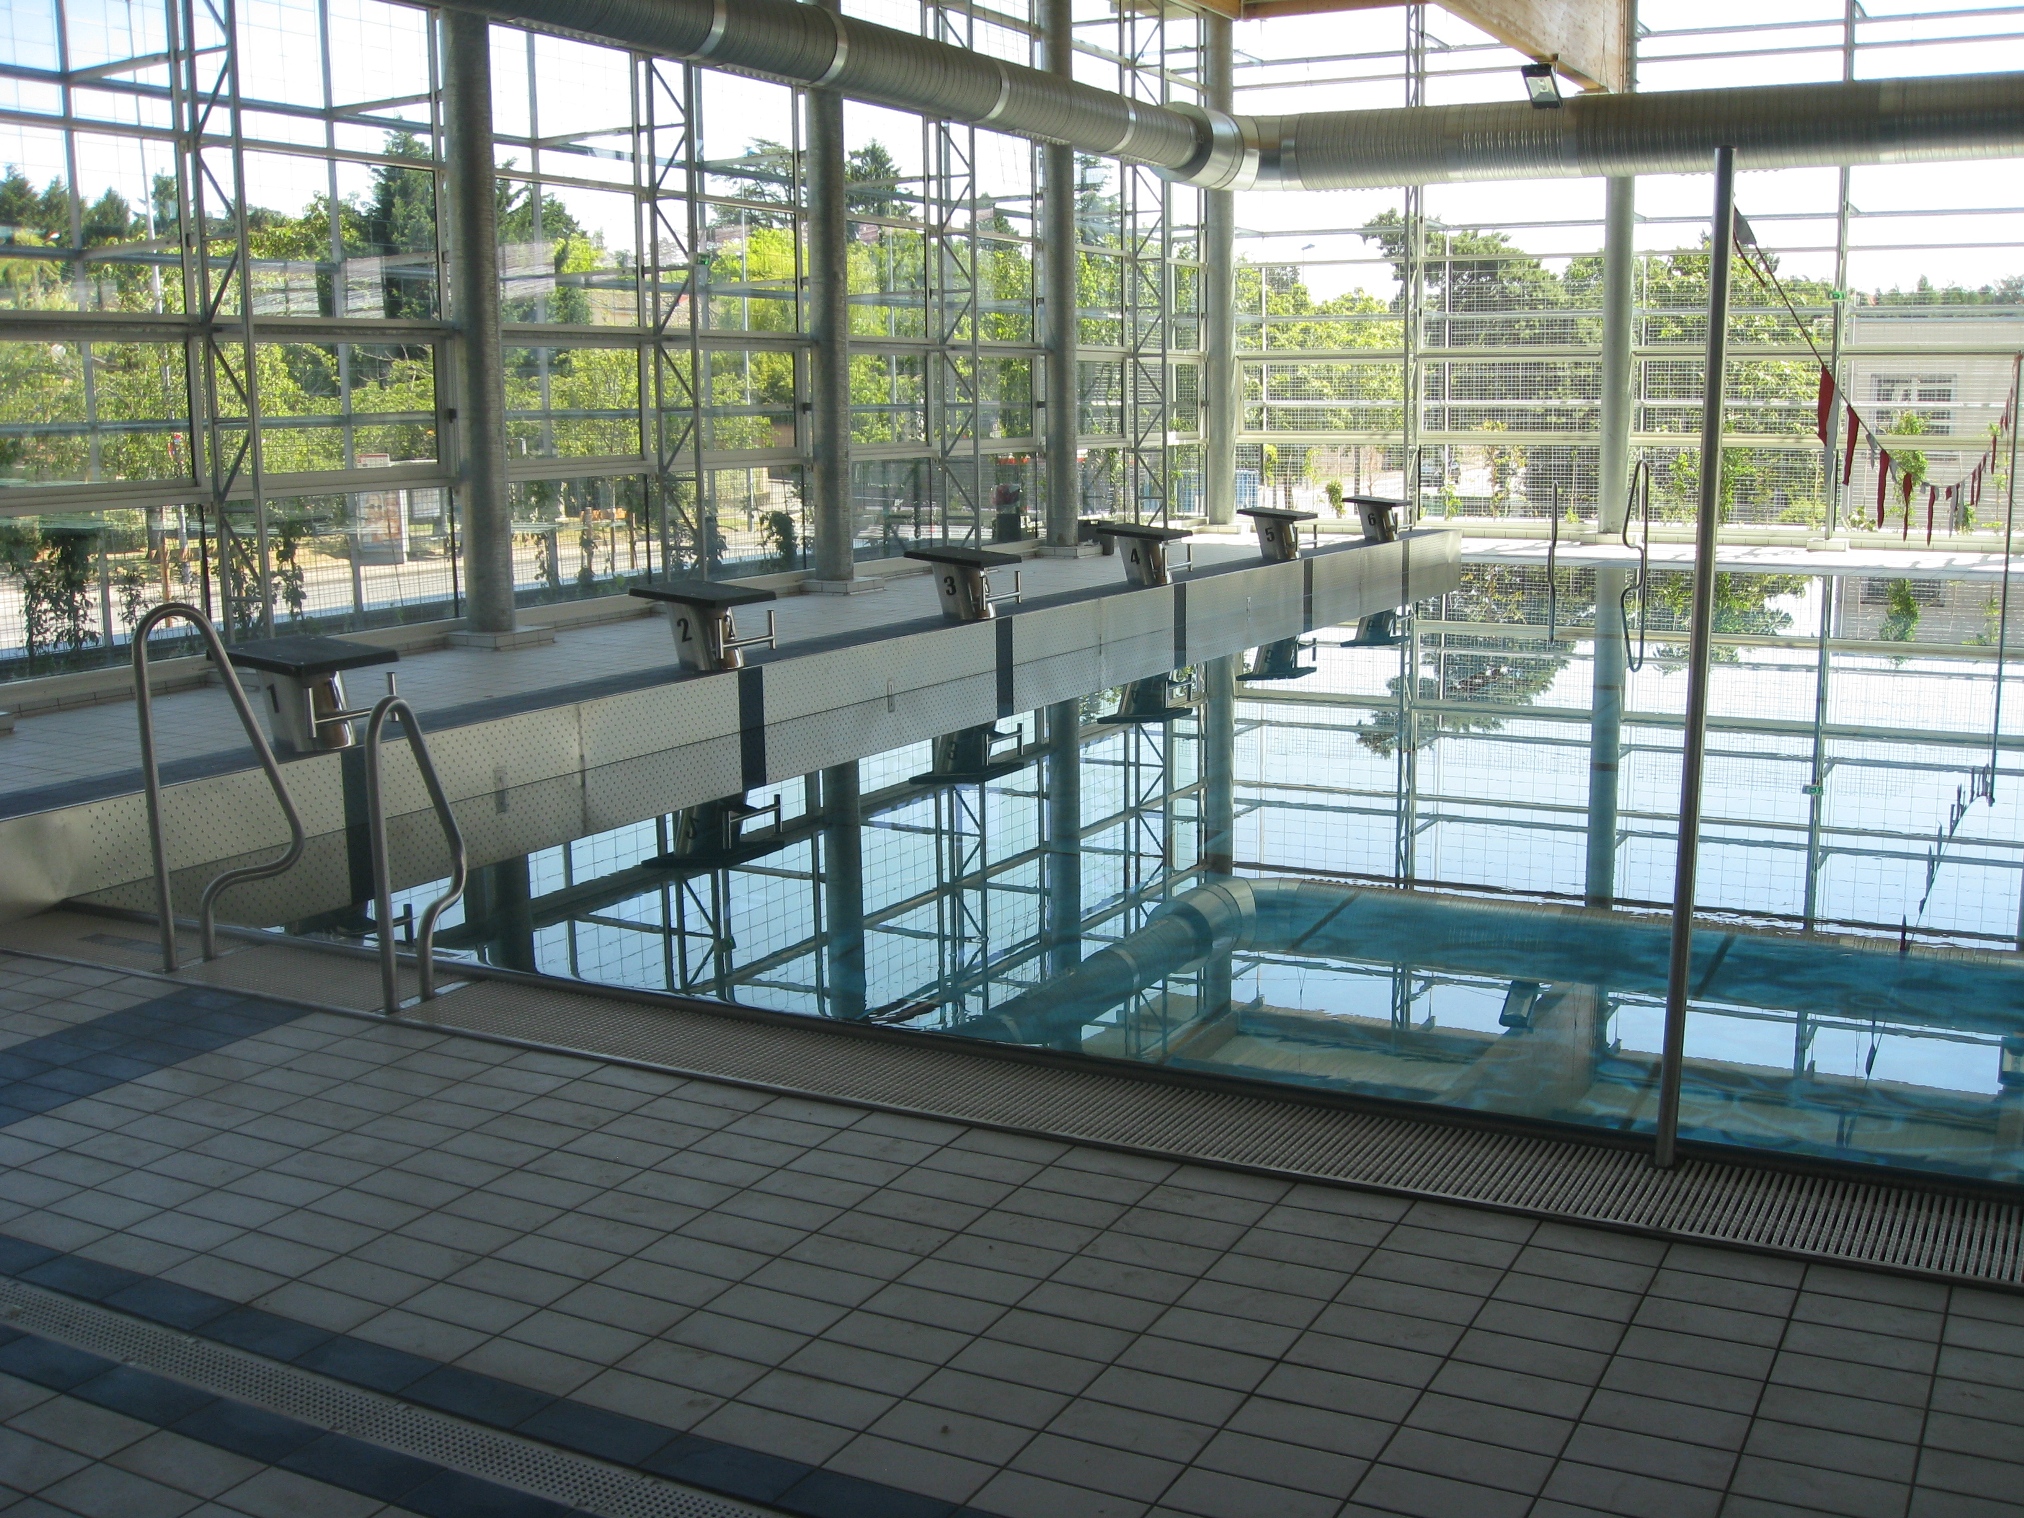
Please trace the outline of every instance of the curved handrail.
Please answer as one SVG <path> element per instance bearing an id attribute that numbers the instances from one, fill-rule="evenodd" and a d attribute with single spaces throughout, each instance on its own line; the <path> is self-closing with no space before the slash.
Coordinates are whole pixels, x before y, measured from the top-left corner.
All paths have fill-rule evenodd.
<path id="1" fill-rule="evenodd" d="M 1547 643 L 1549 647 L 1557 643 L 1558 592 L 1557 587 L 1557 556 L 1562 505 L 1561 486 L 1557 480 L 1552 483 L 1553 499 L 1547 563 L 1548 624 Z"/>
<path id="2" fill-rule="evenodd" d="M 384 1008 L 388 1016 L 398 1016 L 397 953 L 393 931 L 389 855 L 381 776 L 380 748 L 387 719 L 397 715 L 450 849 L 452 864 L 451 887 L 424 909 L 418 929 L 417 951 L 420 1000 L 434 999 L 433 935 L 439 915 L 461 898 L 468 880 L 468 858 L 465 843 L 428 751 L 416 713 L 401 696 L 390 694 L 375 704 L 368 719 L 365 739 L 368 807 Z"/>
<path id="3" fill-rule="evenodd" d="M 1649 461 L 1641 459 L 1634 465 L 1630 480 L 1630 501 L 1641 505 L 1641 536 L 1636 546 L 1639 556 L 1639 566 L 1636 579 L 1624 589 L 1619 599 L 1619 609 L 1625 643 L 1630 641 L 1629 599 L 1635 594 L 1638 600 L 1638 650 L 1635 659 L 1626 656 L 1627 669 L 1632 672 L 1640 671 L 1646 658 L 1648 561 L 1649 553 L 1651 473 Z M 1627 509 L 1620 536 L 1625 549 L 1631 548 L 1630 535 L 1631 512 Z"/>
<path id="4" fill-rule="evenodd" d="M 283 855 L 269 863 L 224 871 L 207 884 L 199 900 L 200 949 L 203 961 L 215 958 L 215 906 L 219 895 L 236 884 L 281 874 L 298 862 L 306 843 L 305 831 L 267 738 L 252 709 L 214 624 L 202 610 L 187 603 L 169 602 L 149 610 L 132 631 L 132 652 L 140 742 L 153 862 L 158 896 L 164 968 L 169 973 L 179 969 L 171 888 L 162 819 L 162 796 L 153 725 L 152 698 L 148 673 L 148 636 L 156 626 L 179 617 L 191 623 L 203 638 L 211 662 L 217 668 L 289 825 L 292 841 Z"/>

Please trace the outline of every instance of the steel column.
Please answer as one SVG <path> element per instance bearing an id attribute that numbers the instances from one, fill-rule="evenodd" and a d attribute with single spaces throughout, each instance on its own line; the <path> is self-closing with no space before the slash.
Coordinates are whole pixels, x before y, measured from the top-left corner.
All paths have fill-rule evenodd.
<path id="1" fill-rule="evenodd" d="M 1045 542 L 1052 547 L 1070 547 L 1076 543 L 1080 488 L 1077 454 L 1079 427 L 1077 387 L 1079 300 L 1079 260 L 1075 184 L 1075 149 L 1051 142 L 1043 148 L 1043 194 L 1041 251 L 1045 375 L 1043 440 L 1046 457 L 1044 523 Z M 1041 43 L 1045 70 L 1058 77 L 1072 78 L 1072 0 L 1044 0 Z"/>
<path id="2" fill-rule="evenodd" d="M 1202 819 L 1201 854 L 1205 882 L 1228 878 L 1234 870 L 1234 761 L 1237 657 L 1226 656 L 1206 661 L 1202 667 L 1206 700 L 1200 710 L 1201 751 L 1198 770 L 1204 780 L 1199 806 Z M 1213 953 L 1201 968 L 1199 1016 L 1214 1017 L 1228 1008 L 1232 997 L 1232 957 L 1227 951 Z"/>
<path id="3" fill-rule="evenodd" d="M 813 579 L 842 587 L 854 578 L 854 535 L 850 483 L 850 362 L 848 342 L 848 214 L 842 96 L 833 90 L 812 88 L 806 92 L 807 166 L 808 330 L 814 342 L 810 355 L 811 377 Z M 840 12 L 840 0 L 816 0 L 825 10 Z"/>
<path id="4" fill-rule="evenodd" d="M 1711 232 L 1708 330 L 1687 699 L 1683 732 L 1681 797 L 1671 948 L 1653 1163 L 1668 1170 L 1675 1162 L 1688 997 L 1712 641 L 1725 395 L 1726 328 L 1733 243 L 1735 148 L 1719 147 L 1715 159 L 1715 208 Z"/>
<path id="5" fill-rule="evenodd" d="M 1203 361 L 1204 499 L 1207 520 L 1214 525 L 1234 522 L 1236 446 L 1243 392 L 1235 350 L 1234 271 L 1234 194 L 1228 190 L 1203 191 Z M 1232 108 L 1233 76 L 1232 22 L 1226 17 L 1206 13 L 1202 16 L 1204 105 L 1225 113 Z"/>
<path id="6" fill-rule="evenodd" d="M 830 1015 L 842 1019 L 862 1019 L 866 1009 L 866 973 L 859 767 L 853 762 L 821 770 L 821 801 L 824 813 L 821 848 L 824 962 Z"/>
<path id="7" fill-rule="evenodd" d="M 1047 974 L 1064 974 L 1081 960 L 1082 894 L 1082 853 L 1080 704 L 1072 699 L 1046 707 L 1046 850 L 1044 914 Z"/>
<path id="8" fill-rule="evenodd" d="M 1601 436 L 1597 498 L 1598 533 L 1605 538 L 1622 532 L 1627 514 L 1632 416 L 1635 404 L 1632 350 L 1635 342 L 1635 178 L 1618 177 L 1608 180 L 1604 264 Z M 1597 569 L 1585 895 L 1590 905 L 1607 906 L 1613 901 L 1618 823 L 1621 735 L 1627 662 L 1621 607 L 1627 572 L 1619 567 Z"/>
<path id="9" fill-rule="evenodd" d="M 451 248 L 450 281 L 455 328 L 456 434 L 468 630 L 481 633 L 509 633 L 515 628 L 515 579 L 512 555 L 511 507 L 507 480 L 489 32 L 487 18 L 457 9 L 442 11 L 444 71 L 445 204 Z"/>

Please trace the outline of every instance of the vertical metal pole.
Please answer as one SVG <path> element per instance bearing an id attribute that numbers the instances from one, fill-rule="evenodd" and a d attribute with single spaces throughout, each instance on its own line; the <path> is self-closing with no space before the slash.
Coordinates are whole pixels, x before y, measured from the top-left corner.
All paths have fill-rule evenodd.
<path id="1" fill-rule="evenodd" d="M 1207 520 L 1214 525 L 1234 522 L 1236 441 L 1240 426 L 1242 389 L 1235 351 L 1234 270 L 1234 194 L 1228 191 L 1205 191 L 1202 195 L 1204 357 L 1201 386 L 1204 415 L 1204 495 Z M 1205 13 L 1201 16 L 1203 105 L 1226 114 L 1233 109 L 1233 62 L 1232 23 L 1227 17 Z"/>
<path id="2" fill-rule="evenodd" d="M 2018 432 L 2024 425 L 2024 418 L 2018 415 L 2020 405 L 2024 405 L 2024 353 L 2013 357 L 2013 382 L 2006 410 L 2012 417 L 2009 463 L 2007 474 L 2004 563 L 1999 602 L 1998 658 L 1994 698 L 1989 772 L 1991 805 L 1994 798 L 1994 784 L 1999 740 L 2007 644 L 2007 628 L 2012 556 L 2014 552 L 2014 522 L 2018 457 Z M 2020 920 L 2024 920 L 2024 907 L 2020 907 Z"/>
<path id="3" fill-rule="evenodd" d="M 1635 177 L 1613 177 L 1608 180 L 1604 257 L 1603 338 L 1597 502 L 1598 534 L 1606 539 L 1622 532 L 1627 514 L 1634 395 L 1635 267 Z M 1621 738 L 1627 664 L 1623 624 L 1619 610 L 1628 572 L 1615 566 L 1596 570 L 1591 719 L 1591 761 L 1589 782 L 1585 895 L 1590 906 L 1608 906 L 1613 902 L 1619 808 Z"/>
<path id="4" fill-rule="evenodd" d="M 1401 488 L 1402 512 L 1401 529 L 1418 525 L 1422 471 L 1419 439 L 1422 384 L 1421 331 L 1425 302 L 1424 265 L 1425 187 L 1409 184 L 1404 199 L 1405 276 L 1403 282 L 1402 341 Z M 1407 49 L 1405 80 L 1407 107 L 1417 107 L 1425 103 L 1426 63 L 1425 4 L 1414 3 L 1406 5 Z"/>
<path id="5" fill-rule="evenodd" d="M 862 1019 L 866 1009 L 866 974 L 859 768 L 855 761 L 821 770 L 821 801 L 824 813 L 822 836 L 822 880 L 824 924 L 824 962 L 829 994 L 828 1015 L 845 1020 Z"/>
<path id="6" fill-rule="evenodd" d="M 1200 756 L 1202 833 L 1201 858 L 1206 882 L 1229 878 L 1234 868 L 1234 747 L 1235 740 L 1236 656 L 1226 656 L 1204 662 L 1203 671 L 1206 700 L 1200 710 L 1202 752 Z M 1226 949 L 1211 955 L 1201 971 L 1201 1004 L 1196 1011 L 1203 1018 L 1218 1016 L 1229 1007 L 1232 997 L 1232 956 Z"/>
<path id="7" fill-rule="evenodd" d="M 807 128 L 806 175 L 808 205 L 806 223 L 811 381 L 814 580 L 837 589 L 847 589 L 854 577 L 854 526 L 851 507 L 849 310 L 848 305 L 848 217 L 842 96 L 829 89 L 810 89 L 805 93 Z M 824 10 L 840 12 L 840 0 L 816 0 Z"/>
<path id="8" fill-rule="evenodd" d="M 1046 707 L 1046 841 L 1045 904 L 1047 975 L 1058 975 L 1071 970 L 1081 959 L 1081 797 L 1080 706 L 1072 699 Z"/>
<path id="9" fill-rule="evenodd" d="M 1046 461 L 1044 525 L 1047 546 L 1070 548 L 1076 543 L 1079 498 L 1077 368 L 1079 305 L 1079 241 L 1076 220 L 1075 151 L 1066 145 L 1048 144 L 1043 149 L 1043 195 L 1040 260 L 1044 282 L 1042 294 L 1046 370 L 1044 444 Z M 1042 63 L 1048 73 L 1072 78 L 1073 0 L 1045 0 L 1042 9 Z"/>
<path id="10" fill-rule="evenodd" d="M 1711 654 L 1725 393 L 1726 328 L 1733 235 L 1735 148 L 1718 147 L 1715 160 L 1715 209 L 1711 233 L 1709 311 L 1688 686 L 1682 746 L 1682 782 L 1671 949 L 1653 1160 L 1655 1167 L 1668 1170 L 1675 1162 L 1687 1010 Z"/>
<path id="11" fill-rule="evenodd" d="M 1828 643 L 1834 622 L 1835 601 L 1840 580 L 1823 575 L 1818 582 L 1821 602 L 1816 651 L 1816 684 L 1809 785 L 1809 816 L 1803 920 L 1806 930 L 1812 931 L 1817 913 L 1819 874 L 1822 862 L 1820 847 L 1824 816 L 1824 788 L 1826 773 L 1824 729 L 1828 714 L 1830 662 Z"/>
<path id="12" fill-rule="evenodd" d="M 2024 355 L 2013 358 L 2013 382 L 2007 410 L 2012 419 L 2006 487 L 2005 544 L 2003 577 L 1999 608 L 1998 660 L 1989 767 L 1990 803 L 1994 805 L 1994 788 L 2000 731 L 2004 670 L 2007 653 L 2007 627 L 2012 558 L 2015 552 L 2014 527 L 2019 451 L 2019 432 L 2024 427 Z M 2016 942 L 2024 949 L 2024 886 L 2021 886 Z"/>
<path id="13" fill-rule="evenodd" d="M 444 73 L 445 195 L 451 245 L 450 277 L 454 325 L 459 490 L 464 504 L 462 525 L 467 628 L 479 633 L 509 633 L 515 628 L 515 591 L 506 454 L 491 90 L 489 23 L 482 15 L 447 9 L 442 12 Z"/>

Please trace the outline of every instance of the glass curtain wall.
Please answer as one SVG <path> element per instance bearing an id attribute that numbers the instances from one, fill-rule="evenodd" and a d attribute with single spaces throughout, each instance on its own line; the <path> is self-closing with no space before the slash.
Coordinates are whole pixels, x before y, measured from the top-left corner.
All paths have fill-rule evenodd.
<path id="1" fill-rule="evenodd" d="M 1240 435 L 1239 504 L 1260 496 L 1333 515 L 1328 486 L 1414 496 L 1423 518 L 1462 522 L 1473 534 L 1537 535 L 1558 505 L 1570 524 L 1596 518 L 1600 376 L 1603 183 L 1579 179 L 1307 194 L 1240 195 L 1237 304 L 1245 402 Z M 1926 479 L 1944 486 L 1973 465 L 2011 387 L 2010 359 L 2024 344 L 2024 220 L 1996 163 L 1745 172 L 1737 199 L 1777 283 L 1735 269 L 1723 513 L 1730 540 L 1802 540 L 1828 533 L 1876 534 L 1875 460 L 1864 446 L 1847 487 L 1831 476 L 1814 428 L 1819 364 L 1828 361 L 1845 396 L 1919 460 L 1910 523 L 1894 498 L 1882 531 L 1925 539 Z M 1639 6 L 1638 89 L 1653 90 L 1993 71 L 2024 66 L 2024 14 L 2009 6 L 1947 8 L 1803 0 L 1762 24 L 1745 8 L 1645 0 Z M 1522 99 L 1518 55 L 1437 8 L 1411 5 L 1237 28 L 1236 109 L 1256 114 Z M 1697 486 L 1710 179 L 1695 174 L 1638 180 L 1634 457 L 1650 463 L 1657 534 L 1687 537 Z M 1979 503 L 1941 501 L 1933 538 L 1986 546 L 2001 524 L 1986 493 Z"/>
<path id="2" fill-rule="evenodd" d="M 447 323 L 439 216 L 441 68 L 431 11 L 374 0 L 20 0 L 0 23 L 0 681 L 115 662 L 146 609 L 172 597 L 205 604 L 233 635 L 360 628 L 458 613 L 458 501 L 437 447 Z M 526 603 L 604 594 L 648 572 L 755 574 L 807 563 L 804 158 L 799 101 L 786 86 L 498 26 L 491 51 L 515 578 Z M 916 535 L 1006 541 L 1037 530 L 1036 149 L 1022 139 L 852 104 L 848 111 L 857 554 L 880 558 Z M 1194 196 L 1111 159 L 1081 162 L 1086 512 L 1189 512 L 1200 495 Z M 1097 6 L 1077 9 L 1078 69 L 1144 100 L 1194 99 L 1194 21 Z M 1012 5 L 853 5 L 868 18 L 1025 63 L 1034 53 L 1034 17 Z"/>

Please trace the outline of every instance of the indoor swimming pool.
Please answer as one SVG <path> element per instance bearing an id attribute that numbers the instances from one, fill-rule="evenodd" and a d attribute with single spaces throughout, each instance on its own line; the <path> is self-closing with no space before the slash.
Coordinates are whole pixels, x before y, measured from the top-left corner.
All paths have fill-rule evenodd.
<path id="1" fill-rule="evenodd" d="M 657 754 L 499 793 L 468 812 L 477 845 L 469 888 L 438 929 L 438 955 L 514 970 L 785 1012 L 1602 1132 L 1649 1133 L 1655 1118 L 1667 968 L 1680 673 L 1657 649 L 1630 678 L 1614 843 L 1615 909 L 1586 906 L 1589 633 L 1548 645 L 1524 625 L 1470 630 L 1462 595 L 1155 675 L 866 756 L 805 745 L 815 764 L 799 777 L 667 809 L 675 761 Z M 1681 1118 L 1684 1139 L 1985 1180 L 2015 1180 L 2024 1157 L 2024 965 L 2019 965 L 2015 781 L 2005 758 L 1991 800 L 1975 789 L 1990 755 L 1986 730 L 1843 734 L 1833 719 L 1870 705 L 1986 712 L 1993 670 L 1942 648 L 1834 653 L 1826 721 L 1814 723 L 1815 649 L 1764 637 L 1718 665 Z M 434 895 L 427 817 L 413 816 L 395 924 L 404 935 Z M 364 942 L 372 938 L 370 896 L 290 912 L 287 931 Z M 1786 594 L 1793 622 L 1815 616 L 1824 581 Z"/>

